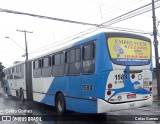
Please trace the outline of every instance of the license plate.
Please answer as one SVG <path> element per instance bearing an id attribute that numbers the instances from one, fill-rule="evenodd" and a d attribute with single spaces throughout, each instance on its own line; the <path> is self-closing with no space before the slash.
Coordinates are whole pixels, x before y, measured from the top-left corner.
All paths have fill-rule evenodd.
<path id="1" fill-rule="evenodd" d="M 134 85 L 134 89 L 141 89 L 142 87 L 142 85 L 140 84 L 136 84 L 138 85 Z"/>
<path id="2" fill-rule="evenodd" d="M 128 99 L 132 98 L 136 98 L 136 94 L 128 94 L 127 97 Z"/>
<path id="3" fill-rule="evenodd" d="M 136 104 L 133 103 L 129 104 L 130 109 L 131 108 L 134 108 L 136 106 L 134 105 Z"/>

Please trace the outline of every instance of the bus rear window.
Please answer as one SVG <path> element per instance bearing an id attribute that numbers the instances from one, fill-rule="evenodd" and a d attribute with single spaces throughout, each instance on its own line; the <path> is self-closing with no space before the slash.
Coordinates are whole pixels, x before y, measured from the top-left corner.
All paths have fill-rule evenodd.
<path id="1" fill-rule="evenodd" d="M 125 65 L 146 65 L 150 63 L 151 49 L 151 45 L 149 41 L 146 41 L 138 39 L 131 38 L 117 37 L 112 37 L 108 38 L 108 48 L 110 53 L 111 59 L 114 64 Z"/>

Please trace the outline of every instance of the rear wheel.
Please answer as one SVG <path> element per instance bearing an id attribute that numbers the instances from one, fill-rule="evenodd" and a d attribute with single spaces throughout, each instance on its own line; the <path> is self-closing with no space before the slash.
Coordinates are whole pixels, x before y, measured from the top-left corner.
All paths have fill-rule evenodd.
<path id="1" fill-rule="evenodd" d="M 59 93 L 56 98 L 56 107 L 57 113 L 62 114 L 65 112 L 66 108 L 65 98 L 63 94 L 61 93 Z"/>
<path id="2" fill-rule="evenodd" d="M 24 102 L 24 95 L 22 87 L 20 90 L 20 101 L 23 102 Z"/>

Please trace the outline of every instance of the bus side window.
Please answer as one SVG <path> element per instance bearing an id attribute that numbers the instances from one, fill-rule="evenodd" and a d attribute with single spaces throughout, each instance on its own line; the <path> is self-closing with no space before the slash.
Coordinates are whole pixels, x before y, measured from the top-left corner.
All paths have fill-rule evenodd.
<path id="1" fill-rule="evenodd" d="M 51 57 L 49 56 L 42 59 L 42 67 L 47 67 L 51 66 Z"/>
<path id="2" fill-rule="evenodd" d="M 38 59 L 38 68 L 41 68 L 43 66 L 41 58 L 39 61 Z"/>
<path id="3" fill-rule="evenodd" d="M 33 61 L 33 71 L 35 68 L 35 61 Z"/>
<path id="4" fill-rule="evenodd" d="M 95 52 L 94 47 L 94 43 L 89 43 L 91 44 L 84 45 L 83 48 L 83 64 L 82 73 L 85 74 L 92 74 L 94 71 L 95 66 L 94 68 L 95 65 L 94 62 L 95 64 L 94 58 L 95 54 L 94 50 Z"/>
<path id="5" fill-rule="evenodd" d="M 11 68 L 11 72 L 10 79 L 13 79 L 14 68 Z"/>
<path id="6" fill-rule="evenodd" d="M 57 54 L 56 53 L 53 57 L 52 55 L 52 63 L 53 67 L 52 74 L 54 76 L 63 76 L 64 74 L 64 53 L 62 52 Z"/>
<path id="7" fill-rule="evenodd" d="M 47 56 L 47 57 L 42 58 L 42 77 L 50 77 L 52 75 L 51 72 L 52 67 L 51 66 L 51 56 Z"/>
<path id="8" fill-rule="evenodd" d="M 79 46 L 78 48 L 75 48 L 67 51 L 66 54 L 66 59 L 65 63 L 66 61 L 65 70 L 66 75 L 79 75 L 80 73 L 80 68 L 81 62 L 80 64 L 81 58 L 80 59 L 81 54 Z"/>
<path id="9" fill-rule="evenodd" d="M 39 60 L 35 60 L 33 63 L 33 77 L 36 78 L 40 78 L 41 77 L 41 73 L 42 61 L 40 58 Z"/>

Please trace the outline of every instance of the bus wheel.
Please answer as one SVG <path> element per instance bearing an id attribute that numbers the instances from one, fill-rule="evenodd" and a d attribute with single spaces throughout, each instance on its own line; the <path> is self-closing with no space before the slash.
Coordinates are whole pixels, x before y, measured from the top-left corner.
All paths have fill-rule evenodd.
<path id="1" fill-rule="evenodd" d="M 66 108 L 65 98 L 63 94 L 61 93 L 59 93 L 56 98 L 56 107 L 57 113 L 62 114 L 65 112 Z"/>
<path id="2" fill-rule="evenodd" d="M 24 102 L 24 95 L 22 87 L 20 90 L 20 101 L 23 102 Z"/>

